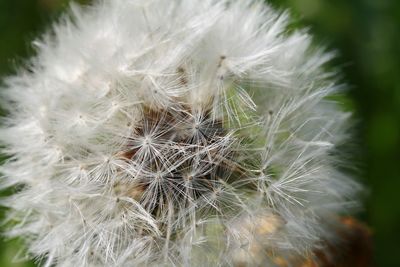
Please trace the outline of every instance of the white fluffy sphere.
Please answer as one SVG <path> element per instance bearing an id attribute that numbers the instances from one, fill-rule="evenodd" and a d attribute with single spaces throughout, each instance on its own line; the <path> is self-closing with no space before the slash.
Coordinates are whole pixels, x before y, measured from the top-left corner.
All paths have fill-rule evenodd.
<path id="1" fill-rule="evenodd" d="M 355 205 L 353 198 L 359 186 L 338 169 L 342 163 L 336 148 L 346 140 L 348 131 L 347 122 L 349 114 L 342 112 L 332 97 L 340 87 L 334 73 L 326 70 L 325 65 L 333 55 L 313 47 L 306 31 L 287 31 L 288 14 L 274 10 L 260 1 L 167 0 L 103 0 L 83 9 L 73 5 L 70 13 L 54 26 L 52 31 L 34 43 L 38 53 L 18 74 L 6 79 L 1 98 L 8 113 L 0 130 L 0 139 L 8 159 L 0 168 L 2 188 L 18 186 L 19 190 L 0 203 L 8 208 L 9 237 L 22 237 L 27 245 L 27 254 L 36 257 L 45 266 L 272 266 L 278 257 L 291 261 L 295 255 L 308 255 L 325 240 L 331 240 L 337 216 Z"/>

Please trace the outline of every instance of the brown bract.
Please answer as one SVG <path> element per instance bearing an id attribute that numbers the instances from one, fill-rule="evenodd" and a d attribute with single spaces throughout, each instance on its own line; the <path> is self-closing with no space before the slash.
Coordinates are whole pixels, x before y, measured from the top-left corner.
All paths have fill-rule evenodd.
<path id="1" fill-rule="evenodd" d="M 324 250 L 317 250 L 314 254 L 315 256 L 305 259 L 302 263 L 298 264 L 298 267 L 371 267 L 375 266 L 373 263 L 373 250 L 371 230 L 365 225 L 351 217 L 345 217 L 341 219 L 343 226 L 337 233 L 341 242 L 337 245 L 328 244 Z M 277 258 L 276 262 L 278 266 L 285 267 L 292 266 L 287 264 L 284 260 Z"/>

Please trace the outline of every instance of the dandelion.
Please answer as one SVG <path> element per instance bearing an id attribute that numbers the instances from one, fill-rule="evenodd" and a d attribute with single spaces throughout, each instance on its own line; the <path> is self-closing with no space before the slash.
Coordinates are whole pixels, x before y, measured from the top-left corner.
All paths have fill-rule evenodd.
<path id="1" fill-rule="evenodd" d="M 1 97 L 8 114 L 3 120 L 0 137 L 7 160 L 0 168 L 2 188 L 18 188 L 15 193 L 0 202 L 9 209 L 6 220 L 8 237 L 20 237 L 26 242 L 26 254 L 33 257 L 43 266 L 271 266 L 282 260 L 289 263 L 308 256 L 326 240 L 337 242 L 333 230 L 338 227 L 339 215 L 347 212 L 355 205 L 354 196 L 359 186 L 338 168 L 343 164 L 337 147 L 348 139 L 348 114 L 342 111 L 332 97 L 342 88 L 333 71 L 327 71 L 325 65 L 334 55 L 312 45 L 307 31 L 288 31 L 288 12 L 279 12 L 260 1 L 164 0 L 99 1 L 88 7 L 71 6 L 71 12 L 57 23 L 50 32 L 34 42 L 38 54 L 16 75 L 5 79 Z"/>

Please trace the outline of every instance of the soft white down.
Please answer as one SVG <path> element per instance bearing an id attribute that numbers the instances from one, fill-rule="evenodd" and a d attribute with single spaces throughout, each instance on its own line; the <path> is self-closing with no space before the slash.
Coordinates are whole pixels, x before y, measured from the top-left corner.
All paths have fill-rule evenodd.
<path id="1" fill-rule="evenodd" d="M 36 258 L 41 266 L 274 266 L 279 258 L 292 263 L 296 258 L 309 256 L 324 240 L 333 240 L 338 217 L 355 206 L 354 195 L 360 186 L 338 169 L 346 163 L 337 148 L 347 140 L 349 114 L 342 111 L 334 97 L 343 86 L 337 82 L 336 73 L 325 66 L 333 55 L 313 46 L 306 31 L 288 30 L 288 13 L 276 11 L 261 1 L 168 0 L 102 0 L 83 8 L 73 5 L 69 14 L 55 24 L 52 31 L 33 43 L 38 53 L 15 75 L 5 79 L 0 98 L 8 115 L 2 119 L 0 138 L 7 161 L 0 167 L 2 188 L 17 188 L 11 196 L 1 200 L 1 204 L 9 208 L 6 220 L 9 237 L 21 237 L 26 243 L 26 254 Z"/>

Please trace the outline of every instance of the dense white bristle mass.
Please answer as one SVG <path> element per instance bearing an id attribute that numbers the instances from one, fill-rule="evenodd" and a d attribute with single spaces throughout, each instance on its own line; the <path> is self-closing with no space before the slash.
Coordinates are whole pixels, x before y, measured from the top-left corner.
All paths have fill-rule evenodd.
<path id="1" fill-rule="evenodd" d="M 26 254 L 36 258 L 42 266 L 274 266 L 280 258 L 290 263 L 294 258 L 308 256 L 326 240 L 330 240 L 339 215 L 355 206 L 354 196 L 359 186 L 338 169 L 342 164 L 337 147 L 347 139 L 349 114 L 342 112 L 332 98 L 342 86 L 337 83 L 334 72 L 327 72 L 325 65 L 333 55 L 311 45 L 310 36 L 304 31 L 288 31 L 288 13 L 275 10 L 260 1 L 167 0 L 115 0 L 97 2 L 85 9 L 72 4 L 70 14 L 59 21 L 48 34 L 34 42 L 38 54 L 16 75 L 5 79 L 1 97 L 8 115 L 3 118 L 0 134 L 3 154 L 9 159 L 0 167 L 2 188 L 17 188 L 14 194 L 0 201 L 9 208 L 6 220 L 9 237 L 21 237 L 26 243 Z"/>

